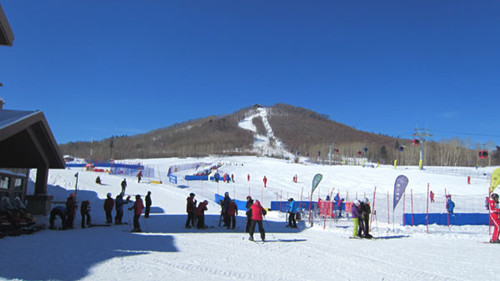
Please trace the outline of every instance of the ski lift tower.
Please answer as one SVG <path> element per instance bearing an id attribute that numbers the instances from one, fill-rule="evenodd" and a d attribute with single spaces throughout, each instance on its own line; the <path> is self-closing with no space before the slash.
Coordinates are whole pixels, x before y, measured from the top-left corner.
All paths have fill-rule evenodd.
<path id="1" fill-rule="evenodd" d="M 420 154 L 419 169 L 422 170 L 423 170 L 424 166 L 423 164 L 424 158 L 424 150 L 425 138 L 427 137 L 431 137 L 432 135 L 430 134 L 428 129 L 422 129 L 416 128 L 413 137 L 417 138 L 417 136 L 420 140 Z"/>

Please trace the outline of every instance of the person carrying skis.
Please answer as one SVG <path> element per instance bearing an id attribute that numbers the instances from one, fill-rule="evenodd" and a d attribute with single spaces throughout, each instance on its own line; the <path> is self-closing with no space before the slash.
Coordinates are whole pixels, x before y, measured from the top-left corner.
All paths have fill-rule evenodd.
<path id="1" fill-rule="evenodd" d="M 232 229 L 235 229 L 236 224 L 236 220 L 235 216 L 238 214 L 238 210 L 235 200 L 231 200 L 231 201 L 228 206 L 226 220 L 227 218 L 226 226 L 227 224 L 227 229 L 231 229 L 230 228 L 232 222 Z"/>
<path id="2" fill-rule="evenodd" d="M 143 202 L 140 195 L 138 193 L 135 198 L 136 200 L 134 204 L 129 210 L 134 210 L 134 219 L 133 217 L 134 223 L 134 227 L 132 231 L 133 232 L 140 232 L 142 231 L 139 223 L 139 219 L 142 213 L 142 211 L 144 207 Z"/>
<path id="3" fill-rule="evenodd" d="M 250 235 L 249 239 L 250 241 L 254 241 L 254 237 L 255 225 L 258 224 L 261 238 L 262 241 L 265 241 L 265 231 L 263 227 L 263 218 L 267 213 L 265 209 L 263 208 L 258 200 L 256 200 L 254 204 L 250 207 L 250 211 L 252 215 L 252 219 L 249 231 L 249 235 Z"/>
<path id="4" fill-rule="evenodd" d="M 494 230 L 490 243 L 500 243 L 499 239 L 500 231 L 500 216 L 499 199 L 499 195 L 495 193 L 492 193 L 490 197 L 492 198 L 489 201 L 490 216 L 492 221 L 494 225 Z"/>
<path id="5" fill-rule="evenodd" d="M 194 193 L 190 193 L 190 195 L 187 199 L 187 202 L 186 211 L 188 215 L 185 225 L 185 228 L 190 228 L 195 226 L 195 222 L 196 208 L 197 201 L 194 199 L 195 195 Z"/>
<path id="6" fill-rule="evenodd" d="M 199 205 L 196 212 L 197 212 L 197 229 L 202 229 L 206 228 L 204 221 L 204 212 L 209 209 L 207 208 L 208 202 L 207 200 L 206 200 L 199 204 Z"/>
<path id="7" fill-rule="evenodd" d="M 122 190 L 121 192 L 124 196 L 125 194 L 125 193 L 127 185 L 126 179 L 125 177 L 121 183 Z"/>
<path id="8" fill-rule="evenodd" d="M 254 202 L 251 196 L 247 196 L 247 200 L 246 207 L 247 211 L 246 213 L 247 219 L 246 223 L 245 232 L 247 233 L 249 232 L 252 216 L 250 208 L 254 203 Z"/>
<path id="9" fill-rule="evenodd" d="M 87 226 L 91 225 L 90 207 L 90 203 L 89 200 L 84 200 L 86 201 L 82 201 L 80 208 L 81 218 L 81 227 L 84 228 L 87 224 Z"/>
<path id="10" fill-rule="evenodd" d="M 358 230 L 359 230 L 359 226 L 360 208 L 360 204 L 361 204 L 360 200 L 357 200 L 353 203 L 351 212 L 352 214 L 352 218 L 354 225 L 353 233 L 352 237 L 355 238 L 359 237 Z"/>
<path id="11" fill-rule="evenodd" d="M 76 211 L 77 206 L 76 205 L 76 200 L 75 202 L 76 195 L 73 193 L 71 193 L 66 202 L 66 227 L 69 228 L 73 228 L 73 224 L 74 218 Z"/>
<path id="12" fill-rule="evenodd" d="M 115 209 L 116 213 L 115 218 L 115 224 L 120 225 L 118 224 L 122 224 L 123 212 L 123 206 L 128 203 L 130 202 L 130 196 L 127 197 L 126 201 L 123 200 L 123 194 L 121 193 L 117 195 L 115 201 Z"/>
<path id="13" fill-rule="evenodd" d="M 152 204 L 151 196 L 151 192 L 149 190 L 145 198 L 145 218 L 149 218 L 150 210 L 150 208 Z"/>
<path id="14" fill-rule="evenodd" d="M 295 199 L 291 198 L 287 201 L 289 202 L 289 207 L 288 212 L 289 216 L 288 223 L 287 227 L 297 228 L 296 218 L 296 214 L 298 210 L 298 204 L 293 200 Z"/>
<path id="15" fill-rule="evenodd" d="M 104 201 L 103 208 L 105 210 L 106 218 L 106 222 L 107 224 L 111 224 L 112 222 L 112 211 L 114 207 L 114 201 L 112 197 L 111 198 L 112 194 L 110 193 L 107 194 L 107 199 Z"/>

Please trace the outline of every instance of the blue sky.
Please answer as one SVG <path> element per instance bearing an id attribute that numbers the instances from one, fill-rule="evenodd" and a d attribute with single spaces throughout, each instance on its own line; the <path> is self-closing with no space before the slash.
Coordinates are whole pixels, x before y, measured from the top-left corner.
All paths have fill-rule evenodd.
<path id="1" fill-rule="evenodd" d="M 0 90 L 0 96 L 7 102 L 5 109 L 43 110 L 58 143 L 97 140 L 116 135 L 132 135 L 206 116 L 228 114 L 252 104 L 272 105 L 283 102 L 329 115 L 331 119 L 362 130 L 410 139 L 415 128 L 428 128 L 436 141 L 457 137 L 480 143 L 491 141 L 500 146 L 498 105 L 500 100 L 500 1 L 324 1 L 264 0 L 193 1 L 189 0 L 165 1 L 131 1 L 0 0 L 15 35 L 14 47 L 0 47 L 0 80 L 4 85 Z"/>

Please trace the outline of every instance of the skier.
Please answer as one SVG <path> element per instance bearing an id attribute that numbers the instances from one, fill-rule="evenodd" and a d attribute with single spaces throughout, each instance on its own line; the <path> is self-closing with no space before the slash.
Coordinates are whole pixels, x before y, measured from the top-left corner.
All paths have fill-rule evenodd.
<path id="1" fill-rule="evenodd" d="M 57 215 L 61 220 L 62 224 L 62 228 L 63 230 L 67 228 L 67 224 L 66 207 L 62 206 L 56 206 L 51 210 L 50 215 L 49 223 L 50 223 L 49 229 L 55 229 L 54 225 L 56 217 Z"/>
<path id="2" fill-rule="evenodd" d="M 357 200 L 353 203 L 352 208 L 352 219 L 354 224 L 354 228 L 352 237 L 355 238 L 359 237 L 358 231 L 359 227 L 359 222 L 360 210 L 359 210 L 361 202 L 359 201 L 361 200 Z"/>
<path id="3" fill-rule="evenodd" d="M 202 229 L 206 228 L 204 221 L 204 212 L 209 209 L 207 208 L 208 202 L 207 200 L 206 200 L 199 204 L 199 205 L 197 209 L 197 229 Z"/>
<path id="4" fill-rule="evenodd" d="M 139 184 L 143 176 L 142 173 L 142 171 L 139 171 L 136 176 L 137 176 L 138 182 Z"/>
<path id="5" fill-rule="evenodd" d="M 227 224 L 227 229 L 230 229 L 231 222 L 232 224 L 232 229 L 235 229 L 236 224 L 236 220 L 235 216 L 238 214 L 238 210 L 235 200 L 231 200 L 231 201 L 228 206 L 226 220 L 227 218 L 226 226 Z"/>
<path id="6" fill-rule="evenodd" d="M 124 196 L 125 194 L 125 193 L 127 185 L 127 184 L 125 177 L 121 183 L 122 190 L 121 192 Z"/>
<path id="7" fill-rule="evenodd" d="M 112 194 L 110 193 L 107 194 L 107 199 L 104 201 L 103 208 L 105 210 L 106 218 L 106 222 L 107 224 L 111 224 L 112 222 L 112 211 L 114 207 L 114 201 L 112 197 L 111 198 Z"/>
<path id="8" fill-rule="evenodd" d="M 97 185 L 98 184 L 101 185 L 102 183 L 101 178 L 100 180 L 100 176 L 97 176 L 95 181 Z"/>
<path id="9" fill-rule="evenodd" d="M 295 199 L 291 198 L 288 200 L 289 204 L 289 211 L 288 209 L 289 218 L 287 227 L 297 228 L 296 218 L 296 214 L 298 209 L 298 204 L 293 200 Z"/>
<path id="10" fill-rule="evenodd" d="M 231 174 L 231 179 L 233 183 L 235 182 L 234 178 L 234 174 Z"/>
<path id="11" fill-rule="evenodd" d="M 493 235 L 490 241 L 490 243 L 500 243 L 499 239 L 500 231 L 500 216 L 499 199 L 499 195 L 495 193 L 492 193 L 490 197 L 492 198 L 489 201 L 490 215 L 491 219 L 493 222 L 494 226 L 494 230 Z"/>
<path id="12" fill-rule="evenodd" d="M 149 218 L 150 210 L 150 208 L 152 204 L 151 196 L 151 192 L 149 190 L 145 198 L 145 205 L 146 203 L 145 210 L 145 218 Z"/>
<path id="13" fill-rule="evenodd" d="M 90 203 L 87 199 L 86 201 L 82 201 L 80 208 L 81 218 L 81 227 L 84 228 L 87 224 L 87 226 L 91 225 L 90 207 Z"/>
<path id="14" fill-rule="evenodd" d="M 246 211 L 247 218 L 245 230 L 246 233 L 248 233 L 250 228 L 252 217 L 251 211 L 250 208 L 254 203 L 254 202 L 251 196 L 247 196 L 247 201 L 246 205 L 247 213 Z"/>
<path id="15" fill-rule="evenodd" d="M 371 209 L 368 198 L 366 198 L 361 202 L 360 207 L 361 214 L 359 220 L 360 229 L 358 232 L 358 236 L 366 238 L 372 238 L 372 235 L 369 234 L 369 217 L 371 213 Z"/>
<path id="16" fill-rule="evenodd" d="M 250 179 L 250 174 L 247 174 L 247 180 L 249 183 Z"/>
<path id="17" fill-rule="evenodd" d="M 262 220 L 263 222 L 263 217 L 267 214 L 266 210 L 263 208 L 258 200 L 256 200 L 254 204 L 250 207 L 251 215 L 252 213 L 252 219 L 249 231 L 249 235 L 250 235 L 249 239 L 250 241 L 254 241 L 254 237 L 253 237 L 255 229 L 255 225 L 258 224 L 261 238 L 262 241 L 265 241 L 265 229 L 264 231 Z"/>
<path id="18" fill-rule="evenodd" d="M 69 228 L 73 228 L 73 224 L 74 218 L 76 212 L 76 208 L 77 208 L 75 200 L 76 196 L 74 193 L 71 193 L 66 202 L 66 227 Z"/>
<path id="19" fill-rule="evenodd" d="M 430 191 L 430 200 L 432 204 L 434 201 L 434 197 L 435 195 L 433 191 Z"/>
<path id="20" fill-rule="evenodd" d="M 115 224 L 120 225 L 118 224 L 122 224 L 123 212 L 123 205 L 124 205 L 130 202 L 130 196 L 127 197 L 126 201 L 123 200 L 123 194 L 121 193 L 117 195 L 115 201 L 115 209 L 116 213 L 115 220 Z"/>
<path id="21" fill-rule="evenodd" d="M 185 228 L 190 228 L 195 226 L 195 217 L 196 207 L 197 201 L 194 199 L 195 195 L 194 193 L 190 193 L 190 195 L 187 199 L 187 202 L 186 211 L 188 215 L 185 225 Z"/>
<path id="22" fill-rule="evenodd" d="M 134 210 L 134 219 L 133 217 L 134 223 L 134 227 L 132 231 L 133 232 L 140 232 L 142 231 L 139 223 L 139 219 L 142 213 L 142 211 L 144 207 L 143 202 L 139 194 L 137 194 L 135 198 L 136 198 L 136 200 L 134 204 L 129 210 Z"/>
<path id="23" fill-rule="evenodd" d="M 448 200 L 446 205 L 448 213 L 453 214 L 454 209 L 455 205 L 455 204 L 452 200 L 450 195 L 448 198 Z"/>
<path id="24" fill-rule="evenodd" d="M 221 215 L 223 216 L 224 226 L 225 227 L 229 227 L 228 221 L 228 217 L 227 212 L 229 205 L 231 201 L 231 199 L 229 196 L 229 192 L 225 192 L 224 197 L 222 204 L 222 211 Z"/>
<path id="25" fill-rule="evenodd" d="M 267 186 L 267 179 L 265 175 L 263 179 L 264 187 L 265 189 Z"/>

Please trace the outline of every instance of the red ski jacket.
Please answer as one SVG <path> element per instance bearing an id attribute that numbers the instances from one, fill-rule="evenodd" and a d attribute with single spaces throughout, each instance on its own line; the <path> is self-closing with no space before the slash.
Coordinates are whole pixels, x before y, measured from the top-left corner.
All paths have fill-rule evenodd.
<path id="1" fill-rule="evenodd" d="M 263 220 L 263 216 L 265 216 L 267 212 L 266 211 L 262 206 L 261 206 L 259 201 L 256 201 L 250 208 L 252 212 L 252 220 L 258 221 L 262 221 Z"/>
<path id="2" fill-rule="evenodd" d="M 235 202 L 230 202 L 227 210 L 227 215 L 230 216 L 234 216 L 236 214 L 237 210 L 237 206 Z"/>
<path id="3" fill-rule="evenodd" d="M 144 207 L 142 199 L 139 198 L 135 203 L 133 207 L 134 211 L 134 214 L 137 215 L 141 215 L 142 213 L 142 211 Z"/>
<path id="4" fill-rule="evenodd" d="M 497 203 L 492 199 L 487 200 L 489 201 L 490 211 L 492 219 L 497 220 L 498 222 L 500 215 L 500 209 Z"/>
<path id="5" fill-rule="evenodd" d="M 207 207 L 208 202 L 203 201 L 205 202 L 200 203 L 197 209 L 197 212 L 196 212 L 198 216 L 204 215 L 205 210 L 207 210 L 207 209 L 206 205 Z"/>

